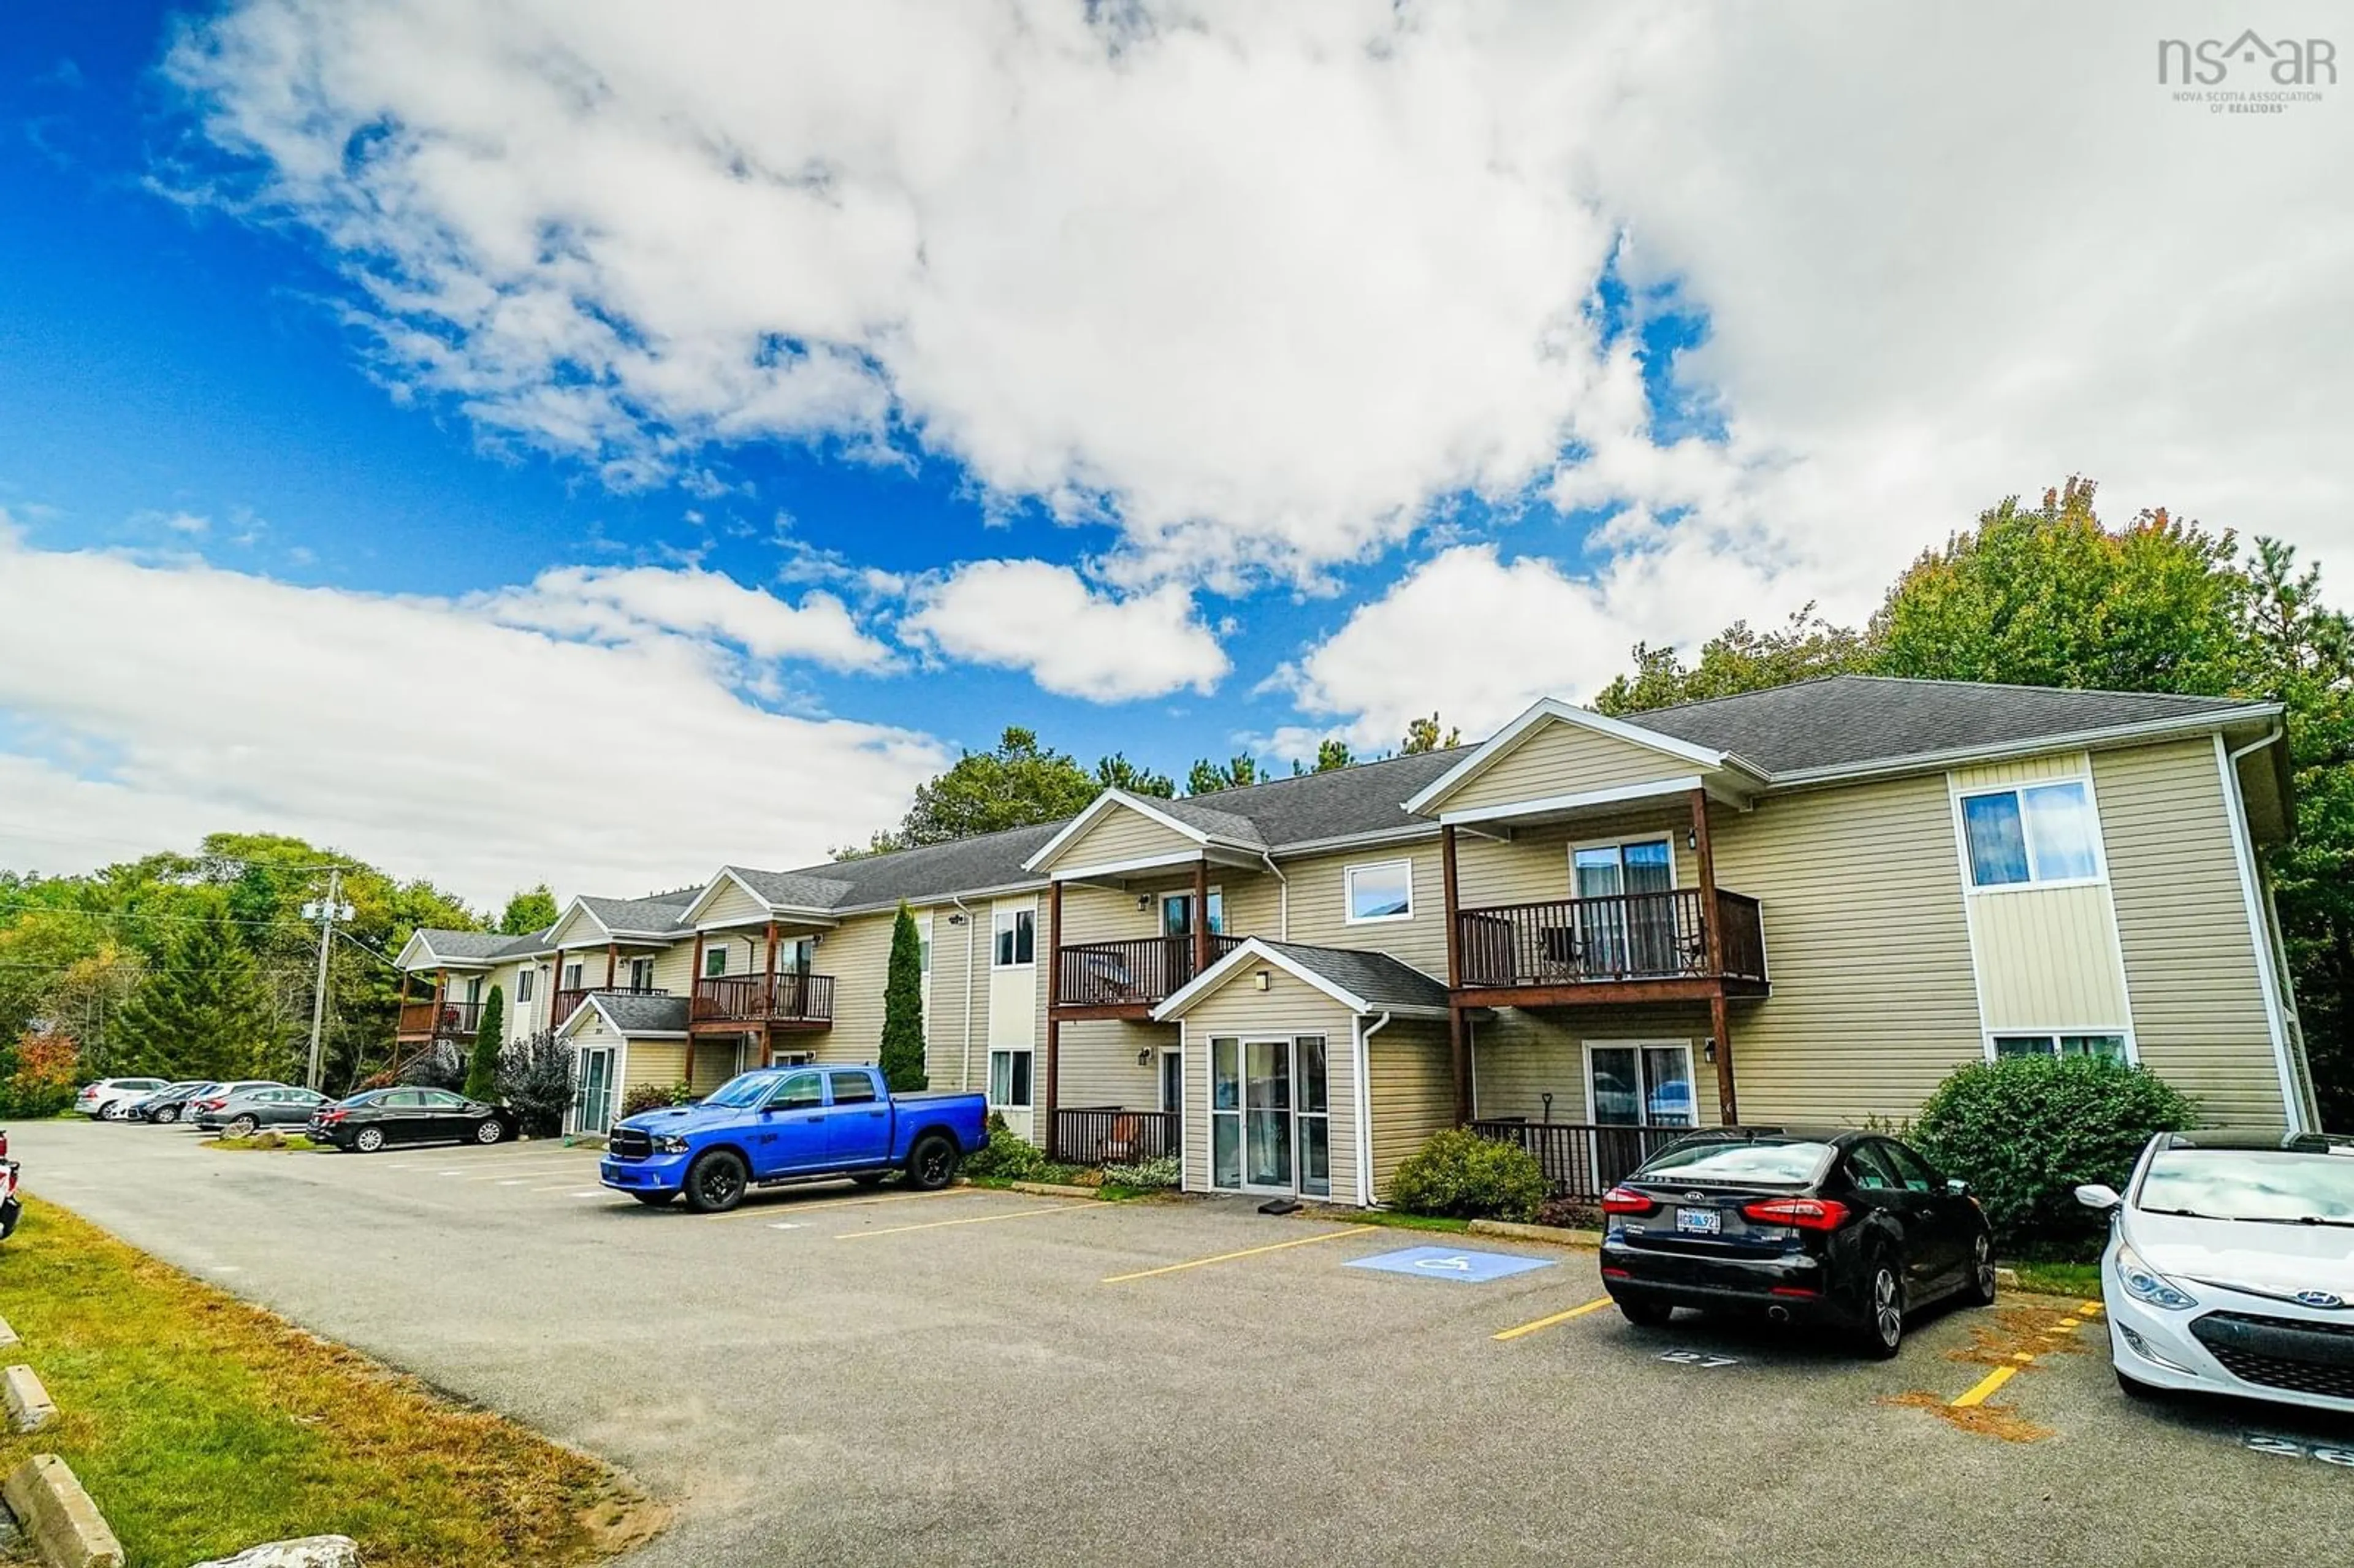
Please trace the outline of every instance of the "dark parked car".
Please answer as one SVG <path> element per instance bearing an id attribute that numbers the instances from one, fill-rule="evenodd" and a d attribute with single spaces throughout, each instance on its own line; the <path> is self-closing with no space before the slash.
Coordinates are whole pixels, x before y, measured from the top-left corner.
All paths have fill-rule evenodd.
<path id="1" fill-rule="evenodd" d="M 206 1097 L 192 1107 L 197 1125 L 204 1129 L 220 1129 L 229 1137 L 247 1138 L 267 1127 L 307 1127 L 313 1111 L 332 1103 L 329 1097 L 311 1089 L 284 1086 L 267 1086 L 221 1097 Z"/>
<path id="2" fill-rule="evenodd" d="M 5 1130 L 0 1128 L 0 1241 L 5 1241 L 15 1230 L 20 1219 L 22 1211 L 17 1191 L 20 1171 L 16 1163 L 7 1159 L 8 1144 Z"/>
<path id="3" fill-rule="evenodd" d="M 1897 1353 L 1908 1312 L 1956 1293 L 1981 1305 L 1995 1299 L 1994 1265 L 1988 1224 L 1960 1181 L 1948 1181 L 1915 1150 L 1893 1138 L 1851 1130 L 1728 1129 L 1693 1135 L 1659 1152 L 1603 1198 L 1606 1228 L 1600 1258 L 1604 1287 L 1630 1322 L 1663 1326 L 1677 1307 L 1758 1310 L 1773 1320 L 1826 1324 L 1849 1331 L 1864 1352 L 1882 1359 Z"/>
<path id="4" fill-rule="evenodd" d="M 214 1083 L 193 1096 L 181 1107 L 179 1120 L 201 1127 L 207 1125 L 204 1119 L 207 1115 L 218 1112 L 235 1098 L 264 1089 L 284 1088 L 289 1086 L 276 1080 L 237 1080 Z"/>
<path id="5" fill-rule="evenodd" d="M 155 1094 L 136 1102 L 128 1107 L 123 1119 L 133 1119 L 152 1124 L 172 1124 L 181 1120 L 191 1099 L 220 1086 L 211 1080 L 192 1080 L 173 1083 Z"/>
<path id="6" fill-rule="evenodd" d="M 334 1104 L 315 1108 L 309 1120 L 310 1137 L 346 1150 L 372 1153 L 394 1143 L 468 1142 L 492 1146 L 516 1135 L 516 1118 L 507 1107 L 474 1101 L 450 1091 L 415 1087 L 394 1087 L 361 1092 Z"/>

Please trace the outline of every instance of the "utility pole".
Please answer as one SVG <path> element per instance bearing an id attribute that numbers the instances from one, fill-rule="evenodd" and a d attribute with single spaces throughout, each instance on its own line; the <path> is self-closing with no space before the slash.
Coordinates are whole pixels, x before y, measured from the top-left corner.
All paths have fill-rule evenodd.
<path id="1" fill-rule="evenodd" d="M 330 867 L 330 885 L 324 901 L 306 906 L 304 913 L 317 916 L 321 924 L 320 942 L 310 1039 L 306 1086 L 315 1091 L 319 1090 L 323 1074 L 323 1033 L 327 996 L 329 956 L 334 925 L 338 918 L 348 919 L 352 911 L 340 902 L 340 868 Z"/>

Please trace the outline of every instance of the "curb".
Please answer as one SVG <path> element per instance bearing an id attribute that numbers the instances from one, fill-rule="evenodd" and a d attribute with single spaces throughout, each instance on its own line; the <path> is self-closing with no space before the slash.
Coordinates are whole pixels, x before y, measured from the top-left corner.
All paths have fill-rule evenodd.
<path id="1" fill-rule="evenodd" d="M 2008 1267 L 1999 1266 L 1994 1271 L 1998 1287 L 2016 1290 L 2020 1288 L 2018 1275 L 2015 1269 Z"/>
<path id="2" fill-rule="evenodd" d="M 37 1455 L 22 1462 L 0 1485 L 0 1492 L 46 1563 L 56 1568 L 122 1568 L 124 1550 L 69 1467 L 56 1455 Z"/>
<path id="3" fill-rule="evenodd" d="M 1073 1184 L 1015 1181 L 1009 1184 L 1009 1190 L 1035 1195 L 1097 1199 L 1101 1197 L 1100 1189 Z"/>
<path id="4" fill-rule="evenodd" d="M 4 1318 L 0 1318 L 0 1347 L 12 1346 L 20 1342 L 17 1335 Z"/>
<path id="5" fill-rule="evenodd" d="M 28 1433 L 39 1430 L 56 1419 L 58 1409 L 33 1369 L 29 1365 L 18 1364 L 6 1367 L 0 1379 L 5 1384 L 5 1401 L 11 1427 L 17 1433 Z"/>
<path id="6" fill-rule="evenodd" d="M 1600 1232 L 1547 1225 L 1479 1219 L 1469 1223 L 1468 1234 L 1508 1238 L 1589 1250 L 1598 1249 L 1602 1239 Z"/>

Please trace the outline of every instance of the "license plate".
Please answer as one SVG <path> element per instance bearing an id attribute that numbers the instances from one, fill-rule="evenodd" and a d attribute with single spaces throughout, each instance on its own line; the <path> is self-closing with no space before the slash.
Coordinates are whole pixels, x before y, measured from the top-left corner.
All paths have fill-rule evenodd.
<path id="1" fill-rule="evenodd" d="M 1680 1233 L 1717 1235 L 1722 1230 L 1722 1214 L 1718 1210 L 1710 1209 L 1680 1208 L 1677 1212 L 1676 1226 Z"/>

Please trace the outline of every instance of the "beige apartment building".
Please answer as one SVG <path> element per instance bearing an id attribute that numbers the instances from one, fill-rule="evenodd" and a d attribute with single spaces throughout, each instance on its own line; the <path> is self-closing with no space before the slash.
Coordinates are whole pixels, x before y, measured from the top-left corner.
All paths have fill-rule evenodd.
<path id="1" fill-rule="evenodd" d="M 2314 1126 L 2313 1098 L 2261 853 L 2289 832 L 2288 777 L 2276 704 L 1840 676 L 1618 719 L 1543 701 L 1484 743 L 1174 801 L 1108 791 L 1070 821 L 788 872 L 725 866 L 698 886 L 640 900 L 575 898 L 551 930 L 519 938 L 420 930 L 400 957 L 429 997 L 403 1006 L 403 1047 L 470 1037 L 490 985 L 502 987 L 514 1035 L 552 1027 L 579 1053 L 575 1130 L 601 1131 L 634 1085 L 714 1086 L 742 1067 L 797 1059 L 870 1063 L 877 1054 L 891 919 L 904 900 L 924 938 L 928 1065 L 932 1086 L 982 1089 L 1015 1131 L 1076 1160 L 1179 1155 L 1186 1188 L 1378 1203 L 1395 1164 L 1435 1130 L 1463 1123 L 1531 1147 L 1562 1191 L 1594 1192 L 1681 1126 L 1903 1119 L 1956 1065 L 2010 1054 L 2101 1054 L 2146 1065 L 2198 1098 L 2213 1123 L 2281 1130 Z"/>

